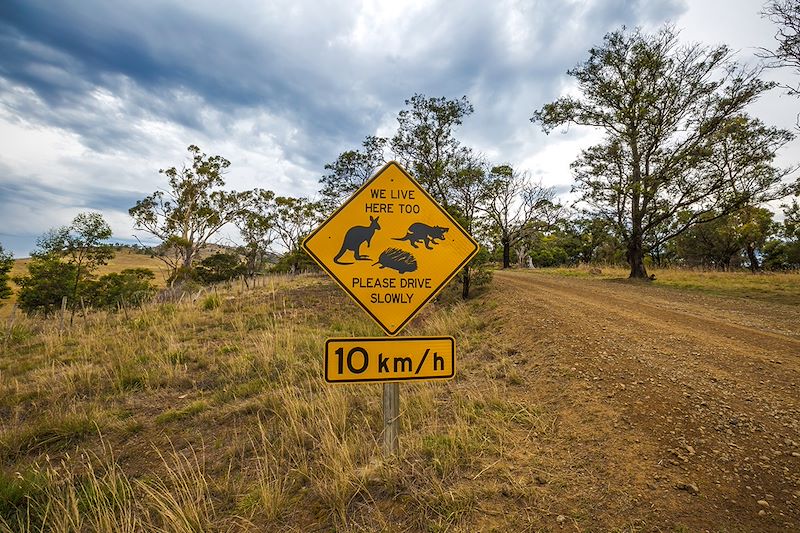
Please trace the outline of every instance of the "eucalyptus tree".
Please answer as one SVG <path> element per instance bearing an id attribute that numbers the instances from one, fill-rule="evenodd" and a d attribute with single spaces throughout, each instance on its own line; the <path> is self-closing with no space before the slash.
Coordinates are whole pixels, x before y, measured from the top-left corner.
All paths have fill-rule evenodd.
<path id="1" fill-rule="evenodd" d="M 449 177 L 448 193 L 449 205 L 448 210 L 469 234 L 474 235 L 477 230 L 489 196 L 489 174 L 486 163 L 482 157 L 463 147 L 453 163 L 454 171 Z M 482 285 L 490 279 L 490 274 L 487 268 L 487 254 L 480 253 L 461 269 L 460 275 L 462 299 L 468 299 L 472 285 Z"/>
<path id="2" fill-rule="evenodd" d="M 276 210 L 275 195 L 271 190 L 255 189 L 252 193 L 252 198 L 247 208 L 238 213 L 235 219 L 235 223 L 241 234 L 244 244 L 245 267 L 248 276 L 252 277 L 263 269 L 266 259 L 277 236 L 275 224 L 277 215 Z"/>
<path id="3" fill-rule="evenodd" d="M 671 242 L 670 247 L 674 252 L 677 260 L 687 265 L 711 267 L 723 270 L 728 270 L 746 261 L 749 268 L 754 273 L 762 270 L 759 255 L 768 240 L 775 233 L 776 225 L 773 221 L 773 213 L 769 209 L 757 207 L 748 207 L 723 217 L 717 217 L 713 212 L 706 215 L 710 220 L 706 223 L 694 225 Z"/>
<path id="4" fill-rule="evenodd" d="M 323 198 L 320 205 L 326 214 L 331 213 L 370 178 L 386 161 L 385 152 L 388 141 L 385 137 L 367 136 L 363 142 L 361 149 L 349 150 L 341 153 L 334 162 L 325 165 L 325 170 L 330 171 L 319 180 L 323 186 L 320 193 Z"/>
<path id="5" fill-rule="evenodd" d="M 796 0 L 771 0 L 764 5 L 762 14 L 777 25 L 777 30 L 775 36 L 778 45 L 775 50 L 763 50 L 762 56 L 770 61 L 767 65 L 775 67 L 786 67 L 792 69 L 796 75 L 800 75 L 800 3 Z M 800 95 L 800 81 L 794 86 L 788 86 L 789 92 L 795 95 Z"/>
<path id="6" fill-rule="evenodd" d="M 79 300 L 88 288 L 96 270 L 115 256 L 113 246 L 105 242 L 112 236 L 112 230 L 100 213 L 87 212 L 78 214 L 68 226 L 63 226 L 49 230 L 37 240 L 37 250 L 33 251 L 31 261 L 28 265 L 29 275 L 14 279 L 20 286 L 20 306 L 28 312 L 56 304 L 65 296 L 69 298 L 73 318 Z"/>
<path id="7" fill-rule="evenodd" d="M 790 203 L 782 205 L 784 218 L 782 223 L 778 224 L 776 237 L 765 244 L 763 251 L 765 267 L 776 269 L 800 269 L 800 203 L 795 199 Z"/>
<path id="8" fill-rule="evenodd" d="M 691 212 L 685 223 L 663 236 L 662 243 L 697 223 L 709 220 L 704 215 L 713 211 L 721 216 L 786 192 L 780 185 L 781 171 L 765 171 L 752 181 L 716 171 L 712 158 L 724 151 L 727 140 L 738 135 L 737 127 L 757 131 L 761 126 L 747 119 L 744 126 L 730 126 L 739 122 L 745 107 L 775 85 L 758 79 L 758 71 L 736 65 L 727 46 L 705 47 L 697 44 L 681 45 L 674 27 L 666 26 L 655 34 L 623 30 L 607 34 L 602 45 L 591 49 L 587 60 L 567 72 L 577 80 L 579 95 L 562 97 L 536 111 L 531 119 L 548 133 L 559 126 L 571 123 L 599 128 L 606 135 L 601 143 L 584 150 L 573 164 L 576 180 L 574 188 L 584 203 L 611 223 L 624 242 L 631 278 L 647 278 L 644 260 L 647 242 L 654 242 L 653 234 L 682 213 Z M 754 154 L 749 164 L 763 168 L 762 162 L 771 163 L 774 151 L 759 162 Z"/>
<path id="9" fill-rule="evenodd" d="M 304 197 L 287 197 L 279 196 L 274 199 L 275 207 L 273 223 L 277 238 L 286 251 L 286 256 L 289 260 L 291 273 L 295 273 L 299 271 L 304 252 L 301 247 L 301 242 L 313 229 L 320 221 L 320 204 Z"/>
<path id="10" fill-rule="evenodd" d="M 455 128 L 462 124 L 464 118 L 473 113 L 473 107 L 465 96 L 459 99 L 448 100 L 444 97 L 427 97 L 421 94 L 416 94 L 404 102 L 407 107 L 398 113 L 398 129 L 390 143 L 391 149 L 399 160 L 434 198 L 446 208 L 450 205 L 450 184 L 459 170 L 459 165 L 463 160 L 463 147 L 455 135 Z"/>
<path id="11" fill-rule="evenodd" d="M 500 165 L 492 168 L 488 176 L 486 200 L 483 204 L 483 211 L 492 223 L 501 243 L 503 268 L 510 268 L 511 250 L 521 244 L 527 232 L 540 225 L 535 223 L 555 219 L 558 208 L 554 201 L 555 195 L 554 189 L 531 182 L 527 174 L 514 170 L 510 165 Z"/>
<path id="12" fill-rule="evenodd" d="M 235 221 L 252 199 L 252 191 L 238 192 L 220 190 L 224 185 L 223 174 L 231 162 L 219 155 L 208 156 L 195 145 L 190 145 L 188 149 L 191 160 L 191 166 L 184 165 L 180 168 L 172 167 L 158 171 L 167 177 L 168 189 L 156 191 L 136 203 L 129 211 L 135 222 L 136 229 L 144 230 L 162 241 L 161 253 L 157 256 L 168 265 L 173 273 L 169 278 L 173 281 L 189 272 L 199 251 L 205 248 L 210 238 L 224 226 Z"/>

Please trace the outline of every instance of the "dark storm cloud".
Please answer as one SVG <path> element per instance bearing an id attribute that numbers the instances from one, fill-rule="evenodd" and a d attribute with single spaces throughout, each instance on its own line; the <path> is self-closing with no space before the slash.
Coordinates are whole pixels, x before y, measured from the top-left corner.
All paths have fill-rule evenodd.
<path id="1" fill-rule="evenodd" d="M 79 133 L 93 150 L 126 142 L 132 134 L 124 122 L 116 124 L 94 112 L 89 93 L 99 86 L 125 98 L 126 114 L 133 116 L 153 115 L 197 131 L 208 127 L 197 110 L 203 103 L 228 115 L 240 110 L 262 108 L 294 125 L 305 142 L 290 148 L 287 156 L 307 165 L 324 165 L 320 147 L 328 159 L 344 139 L 357 139 L 370 132 L 382 115 L 400 109 L 403 100 L 415 92 L 453 97 L 466 94 L 485 106 L 492 128 L 476 127 L 490 136 L 506 129 L 503 104 L 509 105 L 527 84 L 534 96 L 552 95 L 564 70 L 606 31 L 622 24 L 632 25 L 676 16 L 683 8 L 679 2 L 617 1 L 585 5 L 556 1 L 518 4 L 521 52 L 508 54 L 510 10 L 491 2 L 474 2 L 456 9 L 450 3 L 434 4 L 417 12 L 405 29 L 410 55 L 351 49 L 333 41 L 353 28 L 356 11 L 340 3 L 276 3 L 271 11 L 253 14 L 235 4 L 225 7 L 240 16 L 218 17 L 218 4 L 202 10 L 202 4 L 75 2 L 4 2 L 0 8 L 0 41 L 6 51 L 1 71 L 4 77 L 33 90 L 46 106 L 21 106 L 19 112 Z M 579 32 L 565 39 L 565 32 Z"/>
<path id="2" fill-rule="evenodd" d="M 616 0 L 582 3 L 557 0 L 522 2 L 450 2 L 412 3 L 387 16 L 371 5 L 345 1 L 240 3 L 192 2 L 6 1 L 0 7 L 0 118 L 76 134 L 88 154 L 65 156 L 58 161 L 75 176 L 83 176 L 77 188 L 61 185 L 43 186 L 45 178 L 34 179 L 18 168 L 0 176 L 0 206 L 14 198 L 25 202 L 124 211 L 153 188 L 142 176 L 153 176 L 168 148 L 155 142 L 152 123 L 179 131 L 172 138 L 240 147 L 252 154 L 273 151 L 280 160 L 292 163 L 281 179 L 294 183 L 295 194 L 304 194 L 322 172 L 324 164 L 381 127 L 390 127 L 404 100 L 417 92 L 430 96 L 469 97 L 477 110 L 462 127 L 464 141 L 504 162 L 516 163 L 540 149 L 547 140 L 528 120 L 532 111 L 561 94 L 566 70 L 585 57 L 587 48 L 601 42 L 603 34 L 621 26 L 656 26 L 685 12 L 685 3 L 672 0 Z M 138 182 L 143 190 L 119 192 L 100 185 L 113 183 L 114 156 L 122 159 L 118 164 L 128 190 Z M 136 168 L 137 158 L 148 162 Z"/>
<path id="3" fill-rule="evenodd" d="M 130 135 L 123 124 L 115 126 L 93 112 L 89 93 L 99 86 L 127 97 L 127 112 L 134 116 L 151 115 L 198 131 L 206 127 L 197 109 L 204 103 L 225 114 L 241 109 L 265 107 L 278 116 L 287 117 L 301 129 L 311 129 L 324 138 L 339 135 L 360 119 L 327 94 L 343 92 L 326 77 L 325 59 L 335 59 L 320 46 L 324 34 L 310 31 L 293 35 L 294 41 L 281 41 L 277 28 L 267 28 L 264 36 L 255 35 L 244 11 L 238 25 L 187 10 L 181 5 L 160 5 L 157 9 L 137 3 L 78 2 L 68 8 L 53 2 L 11 2 L 1 5 L 0 41 L 6 51 L 1 71 L 4 77 L 33 90 L 45 106 L 22 105 L 18 112 L 79 133 L 93 149 L 100 149 L 103 143 L 114 144 Z M 312 59 L 322 62 L 320 70 L 311 64 Z M 321 49 L 318 55 L 311 54 L 314 45 Z M 270 24 L 281 25 L 278 16 Z"/>
<path id="4" fill-rule="evenodd" d="M 59 205 L 66 201 L 77 207 L 102 211 L 107 210 L 126 211 L 144 196 L 140 193 L 135 191 L 123 191 L 111 190 L 100 187 L 83 187 L 79 190 L 49 185 L 26 177 L 17 178 L 6 169 L 5 174 L 6 182 L 0 182 L 0 207 L 4 204 L 19 206 L 39 206 L 43 204 Z M 4 165 L 0 165 L 1 172 Z"/>

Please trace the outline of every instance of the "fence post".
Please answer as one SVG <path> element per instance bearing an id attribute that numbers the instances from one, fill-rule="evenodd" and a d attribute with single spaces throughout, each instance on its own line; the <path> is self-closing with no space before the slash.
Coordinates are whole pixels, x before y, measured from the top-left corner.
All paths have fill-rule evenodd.
<path id="1" fill-rule="evenodd" d="M 13 327 L 14 323 L 17 306 L 17 302 L 15 301 L 12 306 L 10 315 L 7 324 L 7 330 L 6 335 L 4 341 L 4 346 L 6 345 L 12 334 Z"/>
<path id="2" fill-rule="evenodd" d="M 67 296 L 63 296 L 62 299 L 60 318 L 59 327 L 59 334 L 61 334 L 63 330 L 64 324 L 65 315 L 67 303 Z"/>

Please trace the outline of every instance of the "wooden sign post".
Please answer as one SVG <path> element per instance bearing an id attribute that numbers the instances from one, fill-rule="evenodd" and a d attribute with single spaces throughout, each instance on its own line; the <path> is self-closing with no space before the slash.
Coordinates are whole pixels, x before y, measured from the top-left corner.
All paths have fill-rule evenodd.
<path id="1" fill-rule="evenodd" d="M 399 383 L 395 382 L 383 383 L 383 408 L 384 430 L 384 455 L 389 456 L 395 454 L 399 451 L 399 411 L 399 405 L 400 401 L 399 394 Z"/>

